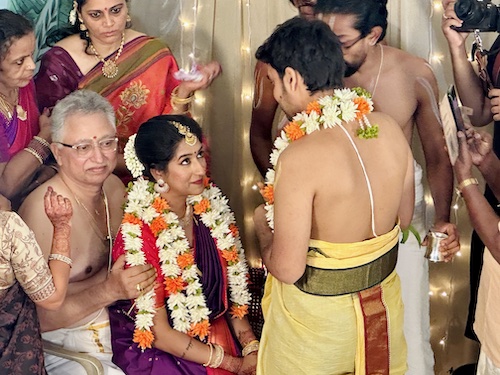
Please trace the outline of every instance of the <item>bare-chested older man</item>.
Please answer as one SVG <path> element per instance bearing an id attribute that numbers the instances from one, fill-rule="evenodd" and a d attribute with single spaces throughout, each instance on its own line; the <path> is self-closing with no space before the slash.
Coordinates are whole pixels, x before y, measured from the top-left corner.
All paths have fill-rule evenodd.
<path id="1" fill-rule="evenodd" d="M 59 173 L 28 196 L 20 210 L 20 214 L 33 231 L 45 255 L 49 256 L 53 229 L 49 220 L 43 220 L 43 194 L 49 185 L 70 199 L 74 208 L 71 238 L 73 265 L 66 299 L 61 309 L 57 311 L 38 309 L 44 339 L 51 341 L 73 351 L 86 352 L 98 357 L 106 368 L 107 374 L 122 373 L 111 361 L 110 329 L 106 307 L 116 300 L 136 298 L 141 291 L 152 287 L 155 272 L 148 266 L 140 266 L 124 269 L 124 259 L 120 259 L 110 268 L 110 240 L 116 234 L 122 218 L 122 204 L 124 200 L 124 186 L 116 176 L 111 174 L 115 166 L 117 142 L 113 107 L 102 97 L 92 91 L 82 90 L 71 94 L 56 105 L 52 115 L 52 150 L 59 166 Z M 85 374 L 82 367 L 75 362 L 47 355 L 46 366 L 50 374 Z"/>
<path id="2" fill-rule="evenodd" d="M 410 146 L 415 128 L 419 134 L 425 157 L 428 182 L 434 202 L 435 214 L 433 229 L 450 235 L 441 248 L 448 261 L 460 247 L 449 245 L 459 238 L 455 225 L 450 223 L 450 207 L 453 190 L 453 176 L 450 161 L 445 149 L 445 142 L 437 104 L 438 89 L 435 77 L 427 62 L 399 49 L 380 44 L 385 35 L 387 24 L 387 15 L 386 0 L 318 0 L 315 9 L 317 16 L 330 26 L 342 44 L 344 57 L 347 65 L 345 83 L 347 87 L 361 86 L 371 92 L 376 110 L 388 114 L 399 123 Z M 400 247 L 397 270 L 401 278 L 403 297 L 405 308 L 405 331 L 408 347 L 408 374 L 423 375 L 434 374 L 433 368 L 434 360 L 430 342 L 430 331 L 428 265 L 424 256 L 425 248 L 420 246 L 415 237 L 411 235 L 407 242 Z M 422 173 L 421 167 L 415 164 L 415 182 L 416 186 L 415 209 L 412 225 L 424 237 L 426 232 L 425 223 L 425 206 L 421 181 Z"/>

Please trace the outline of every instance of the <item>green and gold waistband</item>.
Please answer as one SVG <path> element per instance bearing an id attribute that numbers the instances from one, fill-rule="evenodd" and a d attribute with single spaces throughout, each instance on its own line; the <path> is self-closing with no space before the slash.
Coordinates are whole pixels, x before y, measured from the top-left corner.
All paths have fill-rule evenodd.
<path id="1" fill-rule="evenodd" d="M 307 265 L 304 274 L 295 284 L 301 291 L 310 294 L 322 296 L 335 296 L 354 293 L 367 289 L 381 282 L 391 274 L 395 268 L 398 254 L 398 242 L 394 247 L 386 253 L 378 258 L 366 264 L 350 268 L 342 269 L 325 269 L 314 267 Z M 310 247 L 308 250 L 322 252 L 318 249 Z"/>

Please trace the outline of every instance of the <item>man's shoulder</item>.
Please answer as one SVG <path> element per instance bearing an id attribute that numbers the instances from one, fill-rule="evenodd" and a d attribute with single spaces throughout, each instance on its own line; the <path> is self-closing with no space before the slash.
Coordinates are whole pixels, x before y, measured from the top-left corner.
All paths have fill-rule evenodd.
<path id="1" fill-rule="evenodd" d="M 111 174 L 104 182 L 103 188 L 109 199 L 112 204 L 116 203 L 117 205 L 121 206 L 125 195 L 125 187 L 121 180 L 115 175 Z"/>
<path id="2" fill-rule="evenodd" d="M 432 68 L 429 63 L 425 59 L 398 48 L 393 47 L 389 46 L 383 46 L 386 57 L 387 55 L 387 60 L 392 68 L 396 68 L 409 74 L 415 74 L 419 75 L 426 74 L 433 74 Z"/>

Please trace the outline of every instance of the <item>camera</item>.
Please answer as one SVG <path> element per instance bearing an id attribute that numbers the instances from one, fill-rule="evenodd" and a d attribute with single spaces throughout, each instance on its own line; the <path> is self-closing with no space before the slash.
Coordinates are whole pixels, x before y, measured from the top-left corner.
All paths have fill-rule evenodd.
<path id="1" fill-rule="evenodd" d="M 476 30 L 485 32 L 494 31 L 500 31 L 499 18 L 500 9 L 489 0 L 459 0 L 454 4 L 454 9 L 457 17 L 463 21 L 462 27 L 452 27 L 454 30 L 462 32 L 470 32 Z"/>

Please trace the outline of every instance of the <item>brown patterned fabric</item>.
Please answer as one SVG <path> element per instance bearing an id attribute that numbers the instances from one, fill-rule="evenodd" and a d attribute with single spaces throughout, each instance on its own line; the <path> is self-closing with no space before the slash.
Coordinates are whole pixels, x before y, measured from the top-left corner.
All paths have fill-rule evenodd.
<path id="1" fill-rule="evenodd" d="M 0 374 L 20 375 L 37 374 L 46 374 L 43 355 L 39 324 L 35 306 L 18 283 L 16 282 L 6 293 L 0 300 Z"/>

